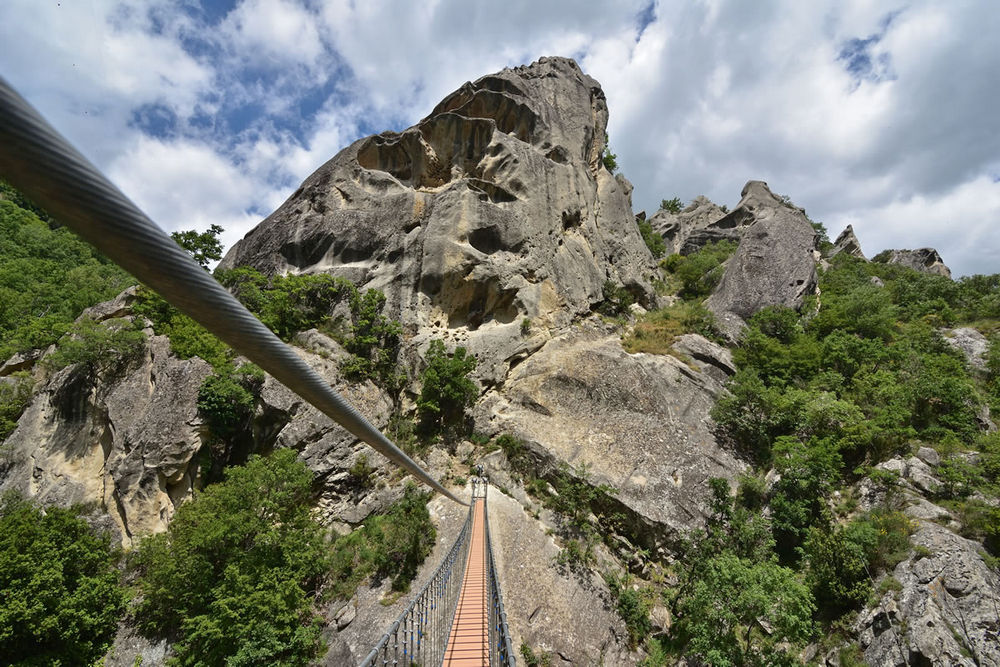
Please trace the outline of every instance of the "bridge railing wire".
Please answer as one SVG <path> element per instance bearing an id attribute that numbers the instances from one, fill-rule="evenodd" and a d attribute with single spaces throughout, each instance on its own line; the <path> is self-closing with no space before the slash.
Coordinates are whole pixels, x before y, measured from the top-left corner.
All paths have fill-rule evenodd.
<path id="1" fill-rule="evenodd" d="M 486 494 L 483 494 L 486 542 L 487 574 L 487 594 L 489 633 L 489 653 L 491 666 L 508 666 L 513 667 L 516 663 L 512 648 L 512 642 L 503 602 L 503 598 L 493 555 Z"/>
<path id="2" fill-rule="evenodd" d="M 471 505 L 461 532 L 433 575 L 362 662 L 360 667 L 383 667 L 387 665 L 419 665 L 436 667 L 442 663 L 463 581 L 466 561 L 468 556 L 474 503 Z"/>

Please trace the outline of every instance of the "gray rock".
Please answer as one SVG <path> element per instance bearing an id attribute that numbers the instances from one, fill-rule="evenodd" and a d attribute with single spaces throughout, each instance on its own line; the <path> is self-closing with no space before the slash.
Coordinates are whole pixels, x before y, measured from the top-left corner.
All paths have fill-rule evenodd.
<path id="1" fill-rule="evenodd" d="M 656 551 L 701 522 L 708 497 L 707 478 L 716 477 L 734 478 L 745 466 L 715 442 L 709 412 L 723 385 L 718 377 L 668 355 L 628 354 L 622 350 L 618 333 L 588 320 L 549 342 L 511 372 L 501 391 L 488 393 L 475 411 L 477 430 L 488 433 L 510 432 L 526 441 L 540 473 L 551 472 L 564 462 L 576 469 L 586 465 L 590 482 L 608 484 L 615 490 L 614 497 L 635 524 L 629 537 L 643 541 L 643 547 Z M 704 358 L 726 359 L 725 353 L 703 340 L 697 348 L 711 350 Z"/>
<path id="2" fill-rule="evenodd" d="M 710 341 L 698 334 L 684 334 L 677 337 L 672 346 L 678 353 L 691 359 L 696 366 L 716 379 L 723 383 L 737 372 L 732 353 L 729 349 Z"/>
<path id="3" fill-rule="evenodd" d="M 496 350 L 480 371 L 482 382 L 499 382 L 509 361 L 521 354 L 519 326 L 523 318 L 531 318 L 533 329 L 564 326 L 602 300 L 605 280 L 624 285 L 643 305 L 652 306 L 655 299 L 649 280 L 654 264 L 633 220 L 628 182 L 607 172 L 601 161 L 607 118 L 606 101 L 598 83 L 567 58 L 544 58 L 530 66 L 508 69 L 464 85 L 441 102 L 428 117 L 401 133 L 388 132 L 356 141 L 314 173 L 284 204 L 229 251 L 220 266 L 253 265 L 267 274 L 329 272 L 349 278 L 365 288 L 381 288 L 387 295 L 387 315 L 401 320 L 408 331 L 426 337 L 462 331 L 469 349 L 484 347 Z"/>
<path id="4" fill-rule="evenodd" d="M 920 446 L 916 453 L 916 457 L 925 463 L 931 466 L 936 466 L 940 464 L 940 456 L 936 450 L 926 446 Z"/>
<path id="5" fill-rule="evenodd" d="M 944 331 L 944 340 L 952 347 L 962 352 L 971 368 L 980 372 L 986 372 L 986 356 L 989 346 L 989 340 L 976 329 L 969 327 L 962 327 Z"/>
<path id="6" fill-rule="evenodd" d="M 861 248 L 860 243 L 855 235 L 852 225 L 848 225 L 834 242 L 834 247 L 831 256 L 841 253 L 845 253 L 851 256 L 862 259 L 866 259 Z"/>
<path id="7" fill-rule="evenodd" d="M 735 224 L 749 224 L 749 228 L 744 232 L 738 249 L 728 263 L 720 283 L 705 305 L 716 315 L 718 323 L 728 337 L 733 340 L 738 339 L 747 318 L 767 306 L 779 305 L 800 309 L 805 297 L 816 292 L 817 280 L 815 251 L 816 233 L 801 210 L 776 197 L 762 181 L 751 181 L 744 188 L 741 203 L 725 218 Z"/>
<path id="8" fill-rule="evenodd" d="M 177 505 L 190 495 L 199 474 L 192 460 L 202 446 L 201 425 L 196 406 L 198 387 L 211 368 L 199 359 L 181 360 L 171 355 L 167 338 L 151 335 L 140 359 L 134 365 L 91 377 L 75 365 L 55 372 L 34 396 L 5 445 L 6 464 L 0 471 L 0 490 L 16 489 L 44 504 L 67 506 L 78 503 L 96 504 L 113 516 L 123 544 L 129 546 L 135 537 L 164 530 Z"/>
<path id="9" fill-rule="evenodd" d="M 674 214 L 662 209 L 657 211 L 649 220 L 652 229 L 664 238 L 667 254 L 682 253 L 682 248 L 688 248 L 688 239 L 710 228 L 715 223 L 724 218 L 727 214 L 721 208 L 703 196 L 698 196 L 678 214 Z M 701 240 L 692 244 L 695 249 L 705 244 Z M 735 232 L 731 235 L 726 234 L 726 238 L 735 238 L 739 235 Z M 689 249 L 682 254 L 690 254 L 693 250 Z M 722 231 L 715 228 L 716 232 Z"/>
<path id="10" fill-rule="evenodd" d="M 944 263 L 938 252 L 932 248 L 921 248 L 916 250 L 900 249 L 892 249 L 883 251 L 874 257 L 872 261 L 891 264 L 898 264 L 915 270 L 924 273 L 952 278 L 950 270 Z"/>
<path id="11" fill-rule="evenodd" d="M 1000 644 L 997 640 L 1000 627 L 997 611 L 1000 606 L 1000 580 L 979 555 L 980 546 L 931 521 L 920 520 L 918 529 L 912 537 L 913 543 L 929 550 L 930 556 L 922 558 L 916 555 L 896 566 L 893 575 L 902 585 L 902 592 L 885 594 L 880 605 L 860 615 L 856 627 L 867 664 L 880 666 L 911 665 L 1000 665 Z"/>
<path id="12" fill-rule="evenodd" d="M 42 357 L 45 352 L 43 349 L 34 349 L 16 353 L 12 356 L 0 366 L 0 377 L 5 377 L 17 372 L 30 370 L 38 360 Z"/>
<path id="13" fill-rule="evenodd" d="M 158 639 L 152 640 L 142 636 L 135 627 L 123 623 L 119 627 L 111 647 L 101 663 L 106 667 L 135 667 L 139 665 L 147 667 L 156 667 L 164 664 L 171 653 L 169 648 L 170 642 L 165 639 Z"/>

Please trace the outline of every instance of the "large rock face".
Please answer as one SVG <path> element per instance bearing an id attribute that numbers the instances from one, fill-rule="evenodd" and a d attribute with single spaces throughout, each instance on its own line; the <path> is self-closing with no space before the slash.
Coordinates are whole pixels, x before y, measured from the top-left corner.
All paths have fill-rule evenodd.
<path id="1" fill-rule="evenodd" d="M 901 265 L 923 273 L 951 278 L 951 271 L 944 263 L 938 252 L 932 248 L 920 248 L 915 250 L 903 249 L 890 249 L 878 254 L 872 261 Z"/>
<path id="2" fill-rule="evenodd" d="M 512 371 L 501 392 L 487 394 L 477 410 L 477 427 L 486 432 L 512 432 L 526 441 L 541 471 L 567 464 L 578 471 L 585 465 L 590 482 L 611 485 L 615 497 L 636 523 L 631 534 L 644 540 L 647 548 L 658 549 L 701 522 L 707 503 L 709 477 L 735 477 L 745 466 L 715 442 L 709 412 L 732 365 L 727 351 L 693 334 L 681 344 L 693 360 L 689 363 L 669 355 L 628 354 L 622 350 L 618 333 L 591 320 L 552 340 Z"/>
<path id="3" fill-rule="evenodd" d="M 315 172 L 284 204 L 228 252 L 221 266 L 251 265 L 267 273 L 334 273 L 386 293 L 388 312 L 411 330 L 436 334 L 463 328 L 471 338 L 492 337 L 491 349 L 503 359 L 521 352 L 519 326 L 525 317 L 540 325 L 565 325 L 603 299 L 602 286 L 607 279 L 625 286 L 641 301 L 651 302 L 652 259 L 633 222 L 628 181 L 613 176 L 601 163 L 608 109 L 600 86 L 568 58 L 544 58 L 530 66 L 508 69 L 466 84 L 443 100 L 428 117 L 401 133 L 385 133 L 356 141 Z"/>
<path id="4" fill-rule="evenodd" d="M 862 259 L 866 259 L 861 247 L 860 243 L 855 234 L 852 225 L 848 225 L 834 241 L 834 249 L 830 256 L 841 253 L 845 253 L 851 256 Z"/>
<path id="5" fill-rule="evenodd" d="M 779 305 L 797 309 L 802 307 L 805 296 L 816 293 L 817 271 L 816 233 L 802 210 L 775 196 L 763 181 L 751 181 L 743 188 L 741 202 L 724 220 L 733 227 L 746 226 L 736 253 L 729 260 L 720 284 L 705 303 L 714 314 L 729 339 L 737 339 L 745 324 L 745 320 L 765 307 Z"/>

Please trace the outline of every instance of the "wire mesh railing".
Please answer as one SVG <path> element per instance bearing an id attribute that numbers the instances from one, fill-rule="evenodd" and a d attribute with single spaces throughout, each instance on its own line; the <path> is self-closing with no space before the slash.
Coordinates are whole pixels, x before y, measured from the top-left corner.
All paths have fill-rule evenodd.
<path id="1" fill-rule="evenodd" d="M 512 642 L 503 603 L 503 599 L 493 555 L 489 522 L 488 511 L 484 511 L 487 567 L 487 602 L 488 606 L 489 650 L 490 665 L 494 667 L 501 666 L 515 666 L 515 659 L 512 648 Z M 482 501 L 486 503 L 485 492 Z M 489 510 L 486 504 L 483 510 Z"/>
<path id="2" fill-rule="evenodd" d="M 436 667 L 442 663 L 454 615 L 462 585 L 465 566 L 469 548 L 474 505 L 470 505 L 470 509 L 462 529 L 454 544 L 433 575 L 362 662 L 362 667 L 383 667 L 389 665 Z"/>

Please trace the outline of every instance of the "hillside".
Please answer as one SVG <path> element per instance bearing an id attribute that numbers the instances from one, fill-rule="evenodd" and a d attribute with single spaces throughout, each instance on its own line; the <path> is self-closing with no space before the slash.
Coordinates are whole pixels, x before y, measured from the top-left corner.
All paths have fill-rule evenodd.
<path id="1" fill-rule="evenodd" d="M 283 204 L 226 254 L 214 275 L 369 419 L 460 496 L 476 463 L 491 479 L 490 522 L 508 620 L 525 664 L 1000 664 L 1000 436 L 991 415 L 1000 408 L 1000 275 L 954 278 L 934 249 L 886 250 L 868 259 L 850 227 L 831 242 L 824 227 L 762 181 L 748 181 L 732 211 L 701 197 L 687 205 L 666 199 L 660 212 L 633 214 L 629 181 L 608 169 L 607 108 L 600 85 L 569 59 L 546 58 L 464 84 L 411 129 L 358 139 L 321 167 Z M 441 558 L 460 529 L 464 508 L 421 493 L 386 461 L 57 226 L 8 187 L 0 204 L 4 232 L 0 322 L 0 412 L 1 570 L 1 599 L 71 600 L 25 608 L 0 601 L 0 626 L 21 628 L 0 643 L 16 664 L 28 664 L 32 642 L 49 642 L 70 662 L 161 665 L 173 654 L 185 663 L 357 664 Z M 34 506 L 46 507 L 85 542 L 104 595 L 77 600 L 70 545 L 53 538 Z M 42 562 L 65 563 L 59 587 L 29 589 L 24 583 Z"/>

